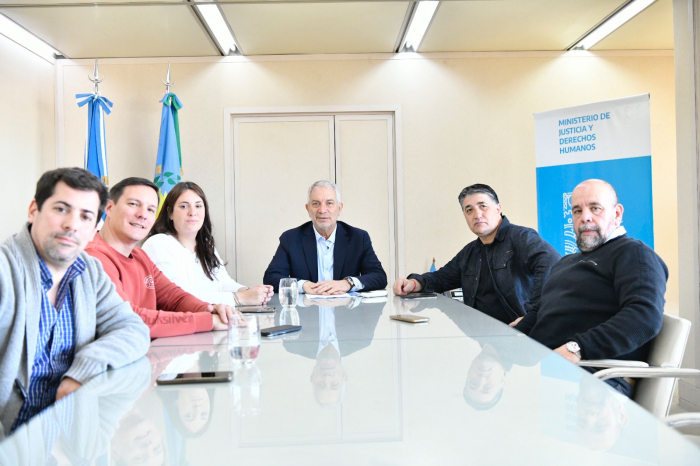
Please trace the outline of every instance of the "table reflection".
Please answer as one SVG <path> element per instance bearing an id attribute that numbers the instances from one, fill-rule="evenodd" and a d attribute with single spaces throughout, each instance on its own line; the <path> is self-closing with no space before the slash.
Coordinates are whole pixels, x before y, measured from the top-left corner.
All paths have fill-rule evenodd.
<path id="1" fill-rule="evenodd" d="M 314 398 L 321 407 L 332 408 L 338 406 L 343 400 L 349 373 L 343 363 L 343 358 L 370 346 L 377 325 L 386 303 L 379 303 L 364 305 L 361 311 L 355 311 L 347 305 L 362 300 L 358 297 L 352 298 L 322 299 L 305 299 L 305 304 L 309 301 L 313 307 L 301 307 L 298 311 L 299 324 L 303 327 L 303 333 L 299 339 L 293 342 L 285 340 L 284 347 L 289 353 L 297 354 L 315 361 L 310 377 Z M 338 304 L 333 307 L 326 304 Z M 356 312 L 363 312 L 360 317 Z"/>
<path id="2" fill-rule="evenodd" d="M 658 433 L 656 429 L 643 429 L 646 423 L 653 420 L 653 416 L 637 406 L 626 397 L 587 373 L 568 363 L 562 357 L 552 354 L 543 360 L 540 366 L 542 377 L 542 409 L 549 415 L 543 416 L 543 430 L 545 434 L 566 442 L 578 444 L 592 451 L 609 452 L 613 454 L 640 460 L 658 457 Z"/>
<path id="3" fill-rule="evenodd" d="M 6 440 L 0 444 L 0 464 L 6 465 L 25 464 L 86 464 L 98 460 L 104 463 L 110 454 L 110 444 L 124 424 L 122 419 L 128 417 L 128 413 L 136 401 L 148 387 L 151 373 L 147 358 L 142 359 L 119 370 L 108 371 L 93 378 L 77 391 L 48 408 L 19 428 Z"/>
<path id="4" fill-rule="evenodd" d="M 329 456 L 344 464 L 454 464 L 468 458 L 479 464 L 561 464 L 562 460 L 576 464 L 700 464 L 700 452 L 629 400 L 540 345 L 503 327 L 464 305 L 440 305 L 440 298 L 431 300 L 333 306 L 323 302 L 297 308 L 285 318 L 298 318 L 304 330 L 296 340 L 263 340 L 258 358 L 250 364 L 235 364 L 229 352 L 226 331 L 179 337 L 177 343 L 157 342 L 139 363 L 101 375 L 24 425 L 0 445 L 0 464 L 199 465 L 250 463 L 327 464 Z M 156 377 L 167 372 L 229 371 L 234 371 L 233 382 L 170 386 L 155 386 Z M 388 315 L 398 311 L 430 314 L 431 324 L 421 327 L 389 320 Z M 276 323 L 283 313 L 261 317 Z"/>

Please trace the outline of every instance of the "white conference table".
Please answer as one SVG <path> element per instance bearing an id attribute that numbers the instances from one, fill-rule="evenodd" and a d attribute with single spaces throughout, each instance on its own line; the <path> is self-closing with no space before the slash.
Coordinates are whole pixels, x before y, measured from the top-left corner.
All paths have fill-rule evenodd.
<path id="1" fill-rule="evenodd" d="M 147 358 L 122 369 L 103 374 L 27 423 L 0 444 L 0 464 L 44 464 L 49 456 L 67 464 L 206 465 L 251 464 L 345 465 L 506 464 L 561 465 L 629 464 L 700 465 L 700 449 L 672 429 L 583 370 L 508 327 L 456 301 L 440 296 L 435 299 L 408 301 L 390 296 L 387 302 L 372 304 L 325 300 L 323 308 L 313 304 L 282 313 L 276 296 L 273 301 L 277 313 L 257 316 L 263 328 L 299 320 L 303 331 L 272 340 L 263 339 L 258 358 L 251 364 L 233 363 L 228 348 L 226 331 L 154 340 Z M 162 372 L 233 370 L 233 382 L 163 387 L 153 383 Z M 390 314 L 417 313 L 431 317 L 429 324 L 409 324 L 388 319 Z M 327 343 L 327 329 L 335 329 L 336 343 Z"/>

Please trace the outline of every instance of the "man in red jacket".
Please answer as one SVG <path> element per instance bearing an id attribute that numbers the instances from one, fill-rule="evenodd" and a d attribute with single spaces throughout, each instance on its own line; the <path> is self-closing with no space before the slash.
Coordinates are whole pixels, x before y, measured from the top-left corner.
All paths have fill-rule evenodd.
<path id="1" fill-rule="evenodd" d="M 130 302 L 132 308 L 150 328 L 151 338 L 171 336 L 215 330 L 226 330 L 229 318 L 238 312 L 228 305 L 206 303 L 187 293 L 168 279 L 136 244 L 147 236 L 155 220 L 158 203 L 158 187 L 149 180 L 134 177 L 124 179 L 111 188 L 103 227 L 86 248 L 86 252 L 99 260 L 115 285 L 118 293 L 125 300 Z"/>

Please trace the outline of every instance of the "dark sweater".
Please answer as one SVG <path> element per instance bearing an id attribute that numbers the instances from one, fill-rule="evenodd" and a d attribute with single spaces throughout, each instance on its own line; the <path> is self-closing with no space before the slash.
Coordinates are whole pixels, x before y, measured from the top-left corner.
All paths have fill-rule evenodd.
<path id="1" fill-rule="evenodd" d="M 631 360 L 647 360 L 649 341 L 657 335 L 661 328 L 668 271 L 664 262 L 656 253 L 642 242 L 623 235 L 608 242 L 591 252 L 573 254 L 565 257 L 552 268 L 550 278 L 544 286 L 539 307 L 531 310 L 516 328 L 553 350 L 570 341 L 576 341 L 580 346 L 583 359 L 602 359 L 611 358 Z"/>

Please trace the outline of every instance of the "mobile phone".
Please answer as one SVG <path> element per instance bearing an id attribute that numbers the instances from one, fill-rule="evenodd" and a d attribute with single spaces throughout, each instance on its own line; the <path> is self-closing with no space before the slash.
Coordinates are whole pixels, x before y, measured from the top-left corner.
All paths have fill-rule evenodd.
<path id="1" fill-rule="evenodd" d="M 437 294 L 433 292 L 416 292 L 414 293 L 410 293 L 404 296 L 401 296 L 401 298 L 406 299 L 419 299 L 432 298 L 436 298 Z"/>
<path id="2" fill-rule="evenodd" d="M 273 336 L 280 335 L 301 330 L 302 327 L 297 325 L 283 325 L 281 326 L 270 327 L 265 329 L 261 329 L 261 336 Z"/>
<path id="3" fill-rule="evenodd" d="M 237 310 L 244 314 L 249 313 L 275 313 L 275 307 L 256 305 L 251 306 L 237 306 L 236 309 Z"/>
<path id="4" fill-rule="evenodd" d="M 396 315 L 390 315 L 389 317 L 394 320 L 398 320 L 413 323 L 420 323 L 429 322 L 430 318 L 425 316 L 408 314 L 398 314 Z"/>
<path id="5" fill-rule="evenodd" d="M 163 374 L 156 379 L 157 385 L 185 384 L 194 383 L 227 382 L 232 381 L 232 371 L 227 371 L 219 372 L 198 372 L 169 374 Z"/>

